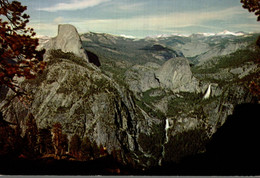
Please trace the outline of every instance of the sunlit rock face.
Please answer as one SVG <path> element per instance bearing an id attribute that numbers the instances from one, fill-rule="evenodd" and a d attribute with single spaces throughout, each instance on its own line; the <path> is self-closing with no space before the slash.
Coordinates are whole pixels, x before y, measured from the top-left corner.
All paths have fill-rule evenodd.
<path id="1" fill-rule="evenodd" d="M 26 116 L 31 112 L 35 118 L 38 129 L 45 129 L 52 128 L 55 123 L 60 123 L 62 126 L 62 133 L 67 135 L 70 142 L 71 137 L 76 134 L 83 139 L 88 138 L 92 143 L 96 143 L 99 146 L 106 147 L 108 154 L 117 153 L 117 157 L 122 163 L 133 165 L 137 167 L 145 167 L 156 166 L 159 158 L 162 154 L 161 149 L 164 138 L 164 120 L 151 116 L 137 106 L 131 93 L 119 87 L 117 83 L 110 79 L 94 68 L 90 67 L 88 62 L 80 63 L 66 59 L 50 59 L 50 63 L 44 73 L 34 80 L 22 82 L 20 85 L 28 91 L 31 95 L 31 102 L 28 110 L 17 98 L 8 107 L 3 110 L 5 119 L 13 123 L 17 123 L 16 118 L 19 118 L 19 123 L 24 133 L 26 130 Z M 14 95 L 10 90 L 6 97 L 7 99 Z M 152 143 L 153 147 L 146 146 Z M 1 106 L 5 104 L 7 102 L 2 102 Z"/>
<path id="2" fill-rule="evenodd" d="M 129 86 L 129 89 L 136 93 L 144 92 L 153 88 L 159 88 L 160 86 L 159 80 L 155 78 L 155 73 L 153 73 L 161 67 L 161 66 L 155 63 L 150 62 L 143 65 L 134 65 L 131 69 L 126 72 L 126 80 L 125 80 Z"/>
<path id="3" fill-rule="evenodd" d="M 162 153 L 161 149 L 164 138 L 164 119 L 152 116 L 136 105 L 133 95 L 127 90 L 120 86 L 112 79 L 103 74 L 99 68 L 95 67 L 87 61 L 87 57 L 80 48 L 81 46 L 76 29 L 70 25 L 60 25 L 58 37 L 50 40 L 46 46 L 47 50 L 56 49 L 46 55 L 44 60 L 48 61 L 47 66 L 43 73 L 33 80 L 24 80 L 18 84 L 30 94 L 30 102 L 25 105 L 16 98 L 6 107 L 2 111 L 6 120 L 12 123 L 18 123 L 21 128 L 22 136 L 26 131 L 27 115 L 32 114 L 35 119 L 38 129 L 48 129 L 52 131 L 53 124 L 60 123 L 62 127 L 62 133 L 67 135 L 69 145 L 71 139 L 74 135 L 78 135 L 82 141 L 87 138 L 92 144 L 94 143 L 101 147 L 105 147 L 108 154 L 116 153 L 115 157 L 122 163 L 138 167 L 145 168 L 158 165 L 158 161 Z M 0 107 L 2 108 L 14 95 L 13 91 L 6 92 L 1 97 Z M 153 147 L 148 146 L 152 143 Z M 156 140 L 157 134 L 160 134 Z"/>
<path id="4" fill-rule="evenodd" d="M 73 26 L 69 24 L 58 25 L 58 34 L 56 38 L 54 38 L 53 43 L 53 48 L 56 49 L 60 49 L 64 52 L 71 52 L 78 56 L 79 57 L 84 58 L 82 59 L 86 60 L 88 59 L 84 49 L 83 49 L 82 45 L 81 40 L 78 33 L 76 28 Z"/>
<path id="5" fill-rule="evenodd" d="M 62 24 L 58 26 L 58 34 L 56 37 L 52 38 L 47 37 L 43 36 L 44 37 L 39 37 L 39 41 L 40 43 L 38 47 L 38 49 L 46 49 L 47 51 L 52 50 L 56 50 L 58 49 L 65 53 L 72 53 L 83 60 L 94 64 L 94 65 L 99 67 L 101 64 L 97 55 L 92 53 L 87 50 L 83 48 L 82 42 L 77 30 L 73 25 L 67 24 Z M 49 53 L 48 52 L 44 55 L 48 61 L 48 57 Z"/>
<path id="6" fill-rule="evenodd" d="M 144 65 L 134 65 L 131 69 L 126 72 L 126 82 L 128 83 L 129 87 L 132 91 L 136 93 L 145 92 L 152 89 L 161 88 L 165 90 L 170 90 L 174 92 L 200 92 L 201 90 L 198 80 L 193 76 L 189 63 L 189 61 L 185 58 L 180 57 L 176 57 L 168 60 L 161 66 L 157 64 L 149 62 Z"/>
<path id="7" fill-rule="evenodd" d="M 189 62 L 187 59 L 183 58 L 173 58 L 164 63 L 162 67 L 158 69 L 155 73 L 156 78 L 158 79 L 162 87 L 170 89 L 174 91 L 186 91 L 193 92 L 197 90 L 198 90 L 197 82 L 195 78 L 194 78 L 190 69 Z"/>

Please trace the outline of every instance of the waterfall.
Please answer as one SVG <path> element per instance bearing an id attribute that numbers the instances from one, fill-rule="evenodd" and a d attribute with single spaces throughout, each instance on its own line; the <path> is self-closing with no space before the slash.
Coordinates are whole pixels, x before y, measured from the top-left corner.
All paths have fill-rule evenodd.
<path id="1" fill-rule="evenodd" d="M 205 95 L 204 95 L 203 99 L 208 99 L 210 97 L 211 91 L 211 84 L 209 84 L 208 88 Z"/>
<path id="2" fill-rule="evenodd" d="M 170 128 L 169 124 L 169 120 L 167 117 L 165 125 L 165 141 L 162 146 L 163 147 L 162 156 L 159 160 L 159 165 L 161 166 L 162 159 L 164 158 L 165 153 L 165 149 L 164 145 L 168 143 L 168 129 Z"/>
<path id="3" fill-rule="evenodd" d="M 165 127 L 166 140 L 164 144 L 168 143 L 168 134 L 167 134 L 169 127 L 169 119 L 167 117 Z"/>

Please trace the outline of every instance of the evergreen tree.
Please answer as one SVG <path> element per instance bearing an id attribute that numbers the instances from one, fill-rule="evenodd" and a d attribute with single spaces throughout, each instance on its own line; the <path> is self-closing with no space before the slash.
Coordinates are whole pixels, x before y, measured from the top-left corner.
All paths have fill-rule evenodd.
<path id="1" fill-rule="evenodd" d="M 80 151 L 80 155 L 82 160 L 88 160 L 92 158 L 90 157 L 94 157 L 93 152 L 92 145 L 91 147 L 91 142 L 88 137 L 84 137 L 82 142 L 81 144 Z"/>
<path id="2" fill-rule="evenodd" d="M 14 79 L 15 76 L 20 77 L 24 77 L 27 79 L 35 78 L 38 72 L 42 72 L 46 65 L 43 61 L 43 55 L 45 51 L 37 51 L 36 48 L 38 45 L 38 39 L 34 38 L 35 34 L 34 30 L 26 26 L 29 21 L 30 16 L 24 13 L 27 8 L 26 6 L 22 6 L 20 2 L 16 1 L 0 0 L 0 84 L 6 85 L 19 95 L 24 93 L 18 86 L 16 81 Z"/>
<path id="3" fill-rule="evenodd" d="M 53 143 L 56 157 L 57 156 L 61 156 L 62 148 L 61 144 L 62 134 L 62 127 L 60 123 L 55 123 L 53 126 L 52 130 L 53 134 Z"/>
<path id="4" fill-rule="evenodd" d="M 3 119 L 3 116 L 1 111 L 0 113 L 0 155 L 2 155 L 13 154 L 13 153 L 15 149 L 15 130 L 11 128 L 10 124 Z"/>
<path id="5" fill-rule="evenodd" d="M 70 149 L 69 149 L 71 154 L 76 157 L 79 157 L 80 147 L 81 149 L 81 141 L 80 137 L 76 134 L 72 136 L 70 143 Z"/>
<path id="6" fill-rule="evenodd" d="M 30 154 L 27 156 L 33 156 L 38 153 L 37 146 L 37 140 L 38 130 L 34 116 L 33 116 L 31 112 L 27 117 L 26 119 L 26 123 L 25 140 L 27 148 L 24 150 L 29 152 L 26 154 Z"/>
<path id="7" fill-rule="evenodd" d="M 249 9 L 247 10 L 250 12 L 255 12 L 255 14 L 257 17 L 258 15 L 257 20 L 260 21 L 260 1 L 258 0 L 241 0 L 241 3 L 243 3 L 243 8 Z"/>
<path id="8" fill-rule="evenodd" d="M 260 0 L 241 0 L 241 3 L 243 3 L 242 7 L 246 9 L 248 9 L 249 12 L 255 12 L 255 15 L 258 16 L 257 19 L 257 21 L 260 21 Z M 260 48 L 260 35 L 256 43 Z"/>
<path id="9" fill-rule="evenodd" d="M 61 155 L 65 155 L 68 150 L 68 138 L 67 134 L 62 134 L 61 139 Z"/>
<path id="10" fill-rule="evenodd" d="M 40 129 L 39 131 L 38 138 L 39 136 L 38 143 L 40 153 L 44 155 L 45 154 L 49 154 L 54 153 L 54 147 L 53 147 L 51 131 L 48 129 Z"/>

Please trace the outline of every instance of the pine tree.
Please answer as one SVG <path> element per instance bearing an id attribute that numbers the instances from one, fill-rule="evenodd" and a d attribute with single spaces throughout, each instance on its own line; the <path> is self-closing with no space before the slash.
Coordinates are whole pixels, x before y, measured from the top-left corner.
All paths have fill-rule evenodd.
<path id="1" fill-rule="evenodd" d="M 0 155 L 2 155 L 13 154 L 13 153 L 15 149 L 15 130 L 11 128 L 11 127 L 8 122 L 6 122 L 3 118 L 2 112 L 0 112 Z"/>
<path id="2" fill-rule="evenodd" d="M 27 148 L 25 148 L 29 155 L 27 156 L 33 156 L 38 153 L 37 146 L 37 140 L 38 130 L 34 116 L 30 113 L 27 117 L 26 120 L 26 124 L 25 139 Z"/>
<path id="3" fill-rule="evenodd" d="M 39 131 L 38 138 L 39 136 L 38 142 L 39 150 L 40 154 L 44 155 L 45 154 L 49 154 L 54 153 L 54 147 L 53 147 L 51 131 L 48 129 L 40 129 Z"/>
<path id="4" fill-rule="evenodd" d="M 68 150 L 68 138 L 67 134 L 62 134 L 61 139 L 61 146 L 60 144 L 61 148 L 61 155 L 65 155 Z"/>
<path id="5" fill-rule="evenodd" d="M 27 8 L 26 6 L 22 6 L 20 2 L 16 1 L 0 0 L 0 84 L 6 85 L 10 88 L 19 96 L 25 93 L 18 87 L 17 83 L 14 79 L 15 76 L 20 77 L 24 77 L 27 79 L 31 79 L 36 77 L 37 73 L 42 72 L 46 65 L 43 59 L 44 50 L 39 51 L 35 50 L 39 43 L 37 38 L 34 38 L 35 34 L 36 34 L 32 28 L 27 27 L 27 24 L 29 21 L 30 16 L 24 13 Z"/>
<path id="6" fill-rule="evenodd" d="M 92 148 L 90 139 L 88 137 L 84 137 L 82 142 L 81 144 L 80 151 L 80 155 L 82 160 L 88 160 L 92 158 L 90 157 L 94 157 L 93 153 L 93 149 Z"/>
<path id="7" fill-rule="evenodd" d="M 55 123 L 53 126 L 52 130 L 53 134 L 53 142 L 55 153 L 56 156 L 60 157 L 62 153 L 61 154 L 62 150 L 61 142 L 62 140 L 62 127 L 60 123 Z"/>
<path id="8" fill-rule="evenodd" d="M 250 12 L 255 12 L 255 15 L 258 16 L 257 19 L 257 21 L 260 21 L 260 1 L 258 0 L 241 0 L 241 3 L 243 3 L 243 8 L 249 9 L 247 10 Z"/>
<path id="9" fill-rule="evenodd" d="M 69 149 L 71 154 L 76 157 L 79 157 L 80 147 L 81 149 L 81 141 L 80 137 L 76 134 L 72 136 L 70 143 L 70 149 Z"/>

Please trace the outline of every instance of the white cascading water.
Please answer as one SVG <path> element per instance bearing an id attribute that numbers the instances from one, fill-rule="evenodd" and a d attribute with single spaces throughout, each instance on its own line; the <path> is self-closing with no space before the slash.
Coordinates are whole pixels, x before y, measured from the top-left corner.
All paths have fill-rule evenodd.
<path id="1" fill-rule="evenodd" d="M 166 136 L 166 140 L 164 144 L 168 143 L 168 134 L 167 134 L 169 127 L 169 119 L 167 117 L 166 121 L 165 130 Z"/>
<path id="2" fill-rule="evenodd" d="M 208 87 L 208 88 L 205 95 L 204 95 L 203 99 L 208 99 L 210 97 L 211 91 L 211 83 Z"/>
<path id="3" fill-rule="evenodd" d="M 162 156 L 159 160 L 159 164 L 161 167 L 161 162 L 165 154 L 165 147 L 164 146 L 167 142 L 168 144 L 168 129 L 170 128 L 169 124 L 169 120 L 167 117 L 165 125 L 165 139 L 166 137 L 165 141 L 162 146 L 163 146 L 163 149 Z"/>

